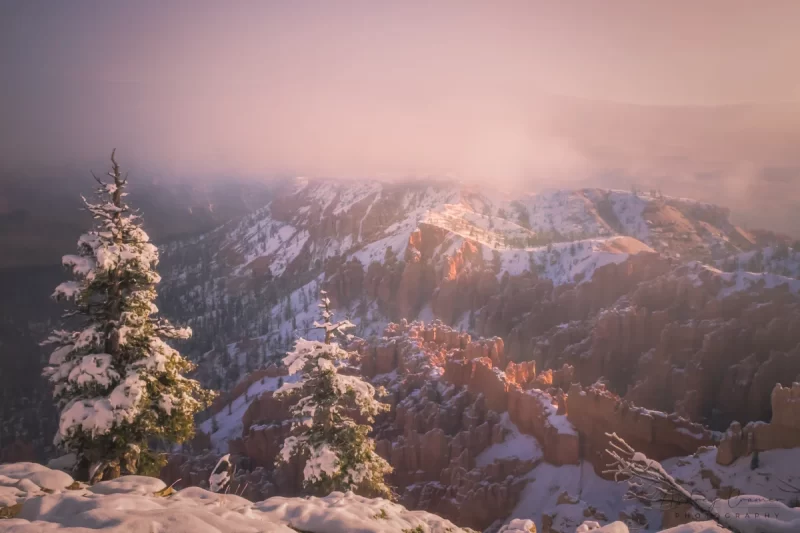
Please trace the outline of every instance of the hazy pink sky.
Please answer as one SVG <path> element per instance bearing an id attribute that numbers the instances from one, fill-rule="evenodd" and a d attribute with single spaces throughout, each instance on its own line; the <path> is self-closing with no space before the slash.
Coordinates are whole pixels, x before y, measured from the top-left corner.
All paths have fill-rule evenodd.
<path id="1" fill-rule="evenodd" d="M 797 106 L 789 103 L 788 119 L 781 105 L 800 100 L 800 1 L 619 1 L 567 2 L 367 1 L 203 2 L 7 0 L 0 3 L 0 156 L 7 167 L 103 159 L 113 145 L 131 161 L 169 172 L 298 173 L 324 175 L 450 174 L 518 180 L 546 174 L 568 178 L 611 168 L 645 171 L 665 157 L 705 171 L 710 166 L 795 165 L 792 147 L 798 133 Z M 718 121 L 699 108 L 664 114 L 661 105 L 708 106 L 741 102 L 759 104 L 752 110 Z M 643 105 L 632 108 L 597 102 L 587 107 L 580 98 Z M 762 140 L 751 155 L 747 150 L 753 145 L 743 130 Z M 636 134 L 626 136 L 631 120 Z"/>

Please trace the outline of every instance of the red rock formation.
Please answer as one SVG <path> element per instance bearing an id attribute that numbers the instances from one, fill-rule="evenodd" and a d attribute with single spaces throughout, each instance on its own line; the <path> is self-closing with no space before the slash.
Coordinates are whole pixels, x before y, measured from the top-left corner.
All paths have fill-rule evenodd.
<path id="1" fill-rule="evenodd" d="M 779 384 L 775 385 L 771 395 L 772 411 L 772 423 L 757 422 L 748 424 L 744 428 L 737 422 L 733 422 L 719 444 L 717 455 L 717 463 L 723 465 L 729 465 L 741 456 L 749 455 L 754 451 L 765 451 L 774 449 L 800 447 L 800 383 L 795 383 L 790 387 L 784 387 Z"/>
<path id="2" fill-rule="evenodd" d="M 525 389 L 530 382 L 536 378 L 536 361 L 530 361 L 519 363 L 514 363 L 513 361 L 509 361 L 505 370 L 505 375 L 509 381 Z"/>
<path id="3" fill-rule="evenodd" d="M 288 421 L 266 424 L 252 425 L 242 439 L 242 454 L 248 457 L 255 466 L 259 466 L 267 468 L 272 468 L 284 441 L 290 435 L 291 429 L 291 423 Z"/>
<path id="4" fill-rule="evenodd" d="M 556 370 L 550 369 L 545 370 L 538 374 L 530 383 L 531 387 L 543 390 L 549 390 L 553 388 L 568 390 L 574 379 L 574 367 L 565 363 L 561 368 Z"/>
<path id="5" fill-rule="evenodd" d="M 218 396 L 210 407 L 210 411 L 212 415 L 219 413 L 231 402 L 243 394 L 255 383 L 265 378 L 272 378 L 282 376 L 286 376 L 288 373 L 286 367 L 279 367 L 272 364 L 265 368 L 256 370 L 248 374 L 233 387 L 230 391 L 222 393 Z"/>
<path id="6" fill-rule="evenodd" d="M 507 364 L 505 357 L 503 340 L 497 336 L 492 338 L 476 340 L 470 343 L 465 349 L 464 357 L 467 359 L 475 359 L 482 358 L 489 359 L 492 365 L 500 369 L 504 368 Z"/>
<path id="7" fill-rule="evenodd" d="M 242 419 L 243 429 L 243 436 L 247 435 L 251 426 L 255 423 L 279 423 L 291 418 L 289 411 L 291 405 L 289 397 L 283 396 L 275 398 L 272 391 L 268 391 L 263 393 L 250 404 L 244 414 Z"/>
<path id="8" fill-rule="evenodd" d="M 442 471 L 442 478 L 438 482 L 419 483 L 407 490 L 400 499 L 400 503 L 409 508 L 419 509 L 438 514 L 463 526 L 483 530 L 492 524 L 496 519 L 507 517 L 516 505 L 527 481 L 521 477 L 534 467 L 536 463 L 514 459 L 501 460 L 484 467 L 468 469 L 454 459 L 450 467 Z"/>
<path id="9" fill-rule="evenodd" d="M 486 398 L 487 406 L 492 410 L 500 413 L 508 409 L 508 398 L 509 384 L 503 372 L 493 367 L 491 360 L 484 358 L 471 360 L 473 368 L 468 386 L 468 390 L 474 394 L 482 394 Z"/>
<path id="10" fill-rule="evenodd" d="M 577 464 L 580 459 L 578 434 L 564 415 L 559 415 L 550 395 L 540 390 L 523 390 L 518 387 L 513 387 L 508 393 L 508 411 L 510 420 L 523 432 L 536 437 L 542 448 L 544 459 L 548 462 L 556 465 Z"/>
<path id="11" fill-rule="evenodd" d="M 672 457 L 690 455 L 700 447 L 716 444 L 717 436 L 712 432 L 699 425 L 675 415 L 640 408 L 610 392 L 598 387 L 584 389 L 578 385 L 573 385 L 568 392 L 567 401 L 567 417 L 580 434 L 583 456 L 591 462 L 599 474 L 604 470 L 608 462 L 607 450 L 609 440 L 605 433 L 615 433 L 625 440 L 637 450 L 656 460 L 661 460 Z"/>

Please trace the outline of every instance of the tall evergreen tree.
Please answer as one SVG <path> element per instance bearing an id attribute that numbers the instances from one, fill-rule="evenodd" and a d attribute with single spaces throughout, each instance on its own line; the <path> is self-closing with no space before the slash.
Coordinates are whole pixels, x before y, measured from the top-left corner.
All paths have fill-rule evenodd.
<path id="1" fill-rule="evenodd" d="M 161 280 L 154 269 L 158 261 L 158 251 L 141 227 L 139 216 L 125 204 L 127 177 L 123 178 L 112 151 L 112 170 L 107 174 L 114 180 L 107 183 L 95 177 L 99 184 L 96 204 L 84 199 L 85 207 L 94 217 L 94 228 L 78 239 L 78 254 L 64 256 L 63 263 L 72 269 L 75 279 L 58 285 L 53 295 L 57 299 L 73 300 L 75 307 L 64 315 L 76 329 L 55 331 L 44 343 L 55 345 L 44 374 L 54 385 L 54 397 L 61 412 L 59 427 L 54 441 L 61 449 L 77 454 L 76 476 L 93 481 L 115 477 L 121 474 L 153 472 L 158 465 L 159 457 L 148 450 L 148 443 L 153 437 L 181 443 L 194 434 L 194 415 L 212 399 L 213 393 L 202 389 L 197 381 L 183 377 L 195 367 L 166 343 L 164 339 L 186 339 L 192 334 L 190 328 L 177 328 L 157 316 L 155 285 Z"/>
<path id="2" fill-rule="evenodd" d="M 350 416 L 357 411 L 367 423 L 373 422 L 373 417 L 388 407 L 375 399 L 376 390 L 359 376 L 339 374 L 339 369 L 346 365 L 352 355 L 333 341 L 333 337 L 354 326 L 347 320 L 336 323 L 331 321 L 330 303 L 325 291 L 321 291 L 322 322 L 315 322 L 314 327 L 324 330 L 324 342 L 298 339 L 294 349 L 283 360 L 290 374 L 303 373 L 298 381 L 285 383 L 276 391 L 276 395 L 295 395 L 300 398 L 292 409 L 293 419 L 293 435 L 287 438 L 277 459 L 278 464 L 289 461 L 295 455 L 306 459 L 304 474 L 304 486 L 310 493 L 327 494 L 333 491 L 353 491 L 366 496 L 391 497 L 391 492 L 384 480 L 384 476 L 392 471 L 391 466 L 375 452 L 375 442 L 369 437 L 370 425 L 358 423 Z"/>

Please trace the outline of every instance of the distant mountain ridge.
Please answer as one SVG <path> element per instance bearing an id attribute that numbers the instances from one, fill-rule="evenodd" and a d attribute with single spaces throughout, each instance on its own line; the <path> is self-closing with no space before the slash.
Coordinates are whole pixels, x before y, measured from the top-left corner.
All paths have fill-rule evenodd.
<path id="1" fill-rule="evenodd" d="M 482 311 L 503 278 L 531 273 L 558 286 L 586 283 L 603 265 L 622 264 L 635 255 L 648 254 L 675 265 L 694 261 L 714 265 L 768 246 L 789 246 L 787 238 L 771 232 L 749 232 L 730 222 L 728 209 L 690 199 L 667 197 L 655 191 L 642 192 L 599 189 L 556 190 L 538 194 L 496 192 L 454 182 L 418 180 L 402 182 L 314 180 L 300 177 L 284 184 L 266 206 L 203 235 L 162 246 L 163 310 L 171 317 L 189 322 L 195 329 L 194 355 L 212 354 L 216 362 L 203 369 L 222 385 L 286 349 L 314 320 L 316 291 L 325 286 L 339 311 L 358 323 L 360 335 L 380 332 L 389 320 L 438 318 L 460 328 L 477 328 Z M 254 346 L 237 371 L 228 361 L 243 354 L 231 354 L 224 346 L 248 339 Z"/>

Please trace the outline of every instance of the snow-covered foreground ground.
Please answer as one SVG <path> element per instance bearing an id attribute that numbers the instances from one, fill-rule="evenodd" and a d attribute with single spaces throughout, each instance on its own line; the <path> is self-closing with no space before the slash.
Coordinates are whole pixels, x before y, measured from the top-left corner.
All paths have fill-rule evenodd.
<path id="1" fill-rule="evenodd" d="M 255 503 L 231 494 L 216 494 L 193 486 L 174 493 L 159 479 L 140 476 L 126 476 L 92 486 L 76 483 L 65 473 L 32 463 L 0 464 L 0 533 L 36 533 L 43 532 L 88 533 L 99 530 L 118 533 L 258 533 L 262 532 L 355 533 L 465 533 L 469 531 L 430 513 L 408 510 L 396 503 L 335 492 L 323 498 L 273 498 Z M 543 463 L 530 472 L 530 481 L 502 533 L 531 533 L 534 522 L 539 531 L 545 530 L 541 520 L 545 512 L 552 517 L 551 530 L 563 533 L 629 533 L 629 527 L 619 520 L 620 511 L 632 514 L 638 509 L 633 502 L 626 502 L 627 507 L 620 508 L 623 485 L 597 478 L 589 466 L 557 467 Z M 779 501 L 761 496 L 737 496 L 728 500 L 717 500 L 714 507 L 742 533 L 800 533 L 800 508 L 790 508 Z M 761 490 L 763 481 L 747 475 L 742 466 L 733 465 L 729 472 L 719 472 L 722 482 L 739 481 L 732 485 Z M 662 531 L 666 533 L 724 533 L 730 531 L 710 521 L 690 523 Z M 792 458 L 792 451 L 765 452 L 770 469 Z M 695 475 L 688 460 L 673 466 L 692 479 Z M 505 451 L 518 456 L 520 446 L 510 446 Z M 789 470 L 798 468 L 794 461 L 784 465 Z M 693 460 L 712 459 L 711 455 L 702 454 Z M 498 457 L 504 456 L 503 449 L 492 451 Z M 654 516 L 648 516 L 648 523 L 657 523 Z"/>
<path id="2" fill-rule="evenodd" d="M 157 479 L 139 476 L 126 476 L 89 487 L 74 483 L 70 475 L 31 463 L 0 465 L 0 509 L 14 509 L 13 518 L 0 520 L 0 533 L 29 533 L 52 532 L 87 533 L 98 530 L 119 533 L 292 533 L 299 531 L 314 533 L 397 533 L 422 531 L 426 533 L 466 532 L 450 522 L 429 513 L 408 510 L 401 506 L 383 499 L 369 499 L 351 494 L 333 493 L 323 498 L 274 498 L 255 503 L 233 495 L 223 495 L 192 487 L 167 495 L 165 483 Z"/>

